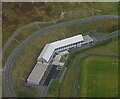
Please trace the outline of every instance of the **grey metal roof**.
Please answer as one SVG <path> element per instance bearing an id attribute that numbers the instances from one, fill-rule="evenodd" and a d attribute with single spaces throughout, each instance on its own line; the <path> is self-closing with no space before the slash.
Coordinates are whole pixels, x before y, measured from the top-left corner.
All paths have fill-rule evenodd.
<path id="1" fill-rule="evenodd" d="M 84 41 L 83 43 L 82 41 L 82 44 L 87 43 L 91 41 L 93 41 L 93 40 L 89 35 L 85 35 L 84 37 L 83 35 Z"/>

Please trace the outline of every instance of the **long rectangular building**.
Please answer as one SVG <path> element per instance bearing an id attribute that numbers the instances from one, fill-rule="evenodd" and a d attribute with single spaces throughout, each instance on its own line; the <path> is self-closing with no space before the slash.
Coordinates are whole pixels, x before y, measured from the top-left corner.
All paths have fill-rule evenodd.
<path id="1" fill-rule="evenodd" d="M 81 34 L 79 35 L 78 35 L 71 37 L 61 40 L 50 43 L 45 45 L 44 49 L 42 51 L 37 60 L 37 63 L 33 69 L 27 80 L 28 83 L 32 84 L 39 85 L 39 83 L 44 75 L 45 72 L 47 67 L 49 64 L 54 54 L 55 53 L 57 52 L 58 53 L 62 51 L 71 49 L 72 48 L 80 47 L 82 43 L 83 44 L 86 44 L 93 41 L 93 40 L 89 35 L 83 36 Z"/>
<path id="2" fill-rule="evenodd" d="M 38 62 L 33 69 L 28 78 L 27 81 L 29 84 L 39 85 L 39 83 L 41 80 L 47 67 L 47 65 L 46 64 L 42 64 Z"/>

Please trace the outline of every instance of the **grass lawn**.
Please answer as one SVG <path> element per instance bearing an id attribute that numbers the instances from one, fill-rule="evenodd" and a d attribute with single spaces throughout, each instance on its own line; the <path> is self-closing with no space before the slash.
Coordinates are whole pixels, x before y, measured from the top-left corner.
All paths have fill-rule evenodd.
<path id="1" fill-rule="evenodd" d="M 117 37 L 114 38 L 110 40 L 104 41 L 100 43 L 99 42 L 99 46 L 94 47 L 90 49 L 89 48 L 86 50 L 80 51 L 76 51 L 72 53 L 70 53 L 70 57 L 67 64 L 66 65 L 68 68 L 66 72 L 63 80 L 61 84 L 59 83 L 57 84 L 61 87 L 53 90 L 57 90 L 59 91 L 55 91 L 54 94 L 50 94 L 54 92 L 52 92 L 48 90 L 47 96 L 51 95 L 49 96 L 54 97 L 55 92 L 58 93 L 58 96 L 63 97 L 69 97 L 73 84 L 74 74 L 76 63 L 77 58 L 81 55 L 83 54 L 90 53 L 98 53 L 113 54 L 118 54 L 118 40 Z M 79 83 L 78 80 L 77 82 Z M 51 85 L 52 87 L 52 84 Z"/>
<path id="2" fill-rule="evenodd" d="M 78 90 L 78 96 L 81 97 L 117 97 L 118 95 L 118 58 L 105 57 L 89 56 L 91 57 L 84 58 L 83 61 L 80 62 L 80 69 L 79 78 L 79 82 L 78 86 L 80 86 L 80 88 Z"/>
<path id="3" fill-rule="evenodd" d="M 68 56 L 68 54 L 66 54 L 62 56 L 60 60 L 60 62 L 65 62 Z"/>
<path id="4" fill-rule="evenodd" d="M 65 54 L 64 57 L 67 58 L 69 54 Z"/>
<path id="5" fill-rule="evenodd" d="M 65 62 L 66 60 L 64 56 L 62 56 L 60 60 L 60 62 Z"/>

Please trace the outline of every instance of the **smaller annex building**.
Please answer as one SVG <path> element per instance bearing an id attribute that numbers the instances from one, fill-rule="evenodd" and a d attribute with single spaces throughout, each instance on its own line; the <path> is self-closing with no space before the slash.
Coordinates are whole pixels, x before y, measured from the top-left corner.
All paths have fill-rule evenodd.
<path id="1" fill-rule="evenodd" d="M 78 35 L 71 37 L 61 40 L 46 44 L 44 48 L 39 56 L 37 60 L 37 64 L 35 66 L 27 79 L 27 83 L 38 85 L 39 85 L 40 82 L 44 76 L 44 74 L 53 57 L 55 53 L 57 53 L 67 50 L 79 47 L 83 45 L 85 45 L 93 42 L 93 39 L 88 35 L 82 36 L 81 34 L 79 35 Z"/>

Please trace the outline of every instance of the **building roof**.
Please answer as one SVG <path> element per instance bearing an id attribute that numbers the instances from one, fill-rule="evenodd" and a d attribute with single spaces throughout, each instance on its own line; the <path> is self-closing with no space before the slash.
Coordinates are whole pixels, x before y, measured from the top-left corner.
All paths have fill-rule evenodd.
<path id="1" fill-rule="evenodd" d="M 40 58 L 46 59 L 44 60 L 49 61 L 50 58 L 53 53 L 55 48 L 49 44 L 46 44 L 39 57 L 38 56 L 38 60 Z"/>
<path id="2" fill-rule="evenodd" d="M 51 45 L 55 47 L 56 48 L 57 48 L 68 45 L 81 41 L 83 41 L 84 40 L 82 35 L 80 35 L 82 34 L 71 37 L 61 40 L 51 43 Z"/>
<path id="3" fill-rule="evenodd" d="M 61 40 L 57 41 L 47 44 L 46 45 L 42 51 L 39 57 L 38 58 L 38 59 L 41 58 L 45 59 L 46 61 L 50 61 L 49 60 L 53 53 L 55 49 L 68 45 L 72 44 L 73 43 L 79 42 L 84 40 L 81 34 L 79 35 L 78 35 L 71 37 Z"/>
<path id="4" fill-rule="evenodd" d="M 47 67 L 47 65 L 46 64 L 42 64 L 38 62 L 33 69 L 27 80 L 27 81 L 31 81 L 34 82 L 32 81 L 37 82 L 39 83 L 42 78 L 43 75 Z"/>
<path id="5" fill-rule="evenodd" d="M 93 41 L 93 40 L 89 35 L 85 35 L 84 37 L 83 35 L 84 41 L 83 43 L 82 41 L 82 44 L 87 43 L 91 41 Z"/>

